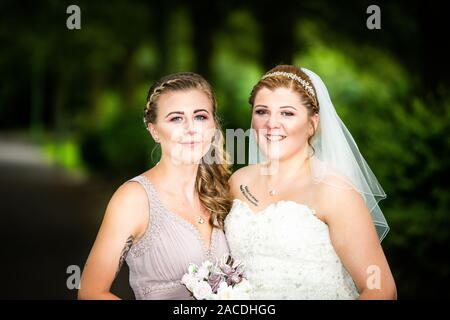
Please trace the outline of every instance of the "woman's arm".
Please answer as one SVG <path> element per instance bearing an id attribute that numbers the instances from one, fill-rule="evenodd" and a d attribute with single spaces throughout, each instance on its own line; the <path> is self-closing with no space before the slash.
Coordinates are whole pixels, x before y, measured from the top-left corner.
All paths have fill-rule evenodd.
<path id="1" fill-rule="evenodd" d="M 325 186 L 325 191 L 323 197 L 325 203 L 324 218 L 329 227 L 331 241 L 344 266 L 350 274 L 358 288 L 360 294 L 359 299 L 397 299 L 396 285 L 377 235 L 371 216 L 362 197 L 356 190 L 346 187 L 341 188 L 330 186 Z"/>
<path id="2" fill-rule="evenodd" d="M 136 183 L 124 183 L 113 195 L 107 207 L 104 218 L 86 263 L 82 274 L 80 288 L 78 292 L 78 299 L 121 299 L 109 291 L 111 286 L 125 259 L 132 244 L 137 238 L 143 234 L 148 223 L 148 202 L 146 194 L 143 188 Z"/>

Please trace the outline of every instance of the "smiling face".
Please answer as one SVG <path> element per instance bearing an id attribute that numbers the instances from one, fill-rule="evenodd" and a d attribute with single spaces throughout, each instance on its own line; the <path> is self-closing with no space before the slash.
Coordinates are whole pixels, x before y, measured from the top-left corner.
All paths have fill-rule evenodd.
<path id="1" fill-rule="evenodd" d="M 252 115 L 252 126 L 256 131 L 257 142 L 261 150 L 269 160 L 282 160 L 287 159 L 305 150 L 308 145 L 308 138 L 314 134 L 314 128 L 318 123 L 318 114 L 309 115 L 307 109 L 304 105 L 299 94 L 291 89 L 283 87 L 280 87 L 273 90 L 263 87 L 257 93 L 254 100 Z"/>
<path id="2" fill-rule="evenodd" d="M 156 122 L 148 124 L 150 132 L 155 140 L 159 140 L 162 151 L 162 156 L 168 156 L 174 163 L 191 164 L 198 163 L 211 147 L 211 142 L 214 135 L 216 126 L 213 114 L 213 103 L 206 93 L 199 89 L 190 89 L 186 90 L 169 91 L 161 95 L 158 100 L 158 104 Z"/>

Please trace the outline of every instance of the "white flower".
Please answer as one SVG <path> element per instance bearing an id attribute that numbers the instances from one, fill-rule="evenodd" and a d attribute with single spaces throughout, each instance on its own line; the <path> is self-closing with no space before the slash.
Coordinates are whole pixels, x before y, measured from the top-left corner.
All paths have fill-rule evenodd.
<path id="1" fill-rule="evenodd" d="M 201 267 L 206 269 L 210 270 L 212 269 L 214 265 L 211 261 L 207 260 L 203 262 Z"/>
<path id="2" fill-rule="evenodd" d="M 233 289 L 230 285 L 229 287 L 225 282 L 222 282 L 219 287 L 217 293 L 217 299 L 222 300 L 234 300 Z"/>
<path id="3" fill-rule="evenodd" d="M 180 282 L 186 286 L 188 290 L 192 292 L 194 287 L 199 283 L 199 281 L 194 274 L 189 273 L 185 273 L 187 274 L 184 274 Z"/>
<path id="4" fill-rule="evenodd" d="M 188 273 L 193 274 L 197 272 L 198 268 L 198 266 L 196 264 L 192 263 L 190 263 L 188 267 Z"/>
<path id="5" fill-rule="evenodd" d="M 206 300 L 218 300 L 218 296 L 219 295 L 212 293 L 206 297 Z"/>
<path id="6" fill-rule="evenodd" d="M 194 297 L 198 300 L 202 300 L 207 298 L 211 295 L 212 291 L 212 290 L 208 283 L 204 281 L 201 281 L 197 283 L 193 289 L 193 293 Z"/>
<path id="7" fill-rule="evenodd" d="M 218 289 L 218 292 L 224 290 L 226 290 L 228 287 L 229 289 L 229 287 L 226 282 L 221 282 Z"/>
<path id="8" fill-rule="evenodd" d="M 198 269 L 197 273 L 197 277 L 200 279 L 205 279 L 205 281 L 208 277 L 210 272 L 208 268 L 203 265 Z"/>
<path id="9" fill-rule="evenodd" d="M 251 289 L 252 289 L 248 280 L 244 279 L 241 283 L 237 284 L 234 286 L 229 286 L 224 282 L 221 283 L 219 287 L 217 293 L 217 297 L 214 299 L 225 300 L 250 300 Z"/>
<path id="10" fill-rule="evenodd" d="M 228 254 L 222 260 L 222 266 L 219 262 L 213 263 L 208 260 L 202 262 L 200 266 L 193 263 L 189 264 L 187 273 L 183 275 L 181 281 L 197 300 L 227 300 L 250 299 L 252 288 L 248 280 L 242 277 L 242 272 L 240 263 L 232 259 Z M 236 274 L 239 273 L 240 282 L 234 281 L 231 281 Z M 213 292 L 213 287 L 218 292 L 216 293 Z M 233 284 L 228 286 L 227 281 Z M 225 266 L 229 269 L 222 270 Z M 226 265 L 227 261 L 230 265 Z"/>

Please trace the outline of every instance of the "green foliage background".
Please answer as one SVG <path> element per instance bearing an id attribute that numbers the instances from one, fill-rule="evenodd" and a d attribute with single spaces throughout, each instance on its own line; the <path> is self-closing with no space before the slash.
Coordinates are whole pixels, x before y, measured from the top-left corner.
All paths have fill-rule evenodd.
<path id="1" fill-rule="evenodd" d="M 3 79 L 0 91 L 0 123 L 3 130 L 21 130 L 40 143 L 52 162 L 69 170 L 81 171 L 92 177 L 112 177 L 125 180 L 158 162 L 158 153 L 142 122 L 142 113 L 148 88 L 161 76 L 175 71 L 189 70 L 201 73 L 211 82 L 216 91 L 223 128 L 249 128 L 250 110 L 247 100 L 252 87 L 264 72 L 278 63 L 291 63 L 311 69 L 320 75 L 326 84 L 339 115 L 352 133 L 360 149 L 388 195 L 381 205 L 391 228 L 383 246 L 396 279 L 400 298 L 448 297 L 449 265 L 450 196 L 448 178 L 450 159 L 450 98 L 447 81 L 425 79 L 424 36 L 419 4 L 410 2 L 407 10 L 397 3 L 381 3 L 383 17 L 381 30 L 371 31 L 365 27 L 367 1 L 349 1 L 343 4 L 320 1 L 298 1 L 274 7 L 270 1 L 219 1 L 214 3 L 198 1 L 188 4 L 178 1 L 155 2 L 133 1 L 106 2 L 78 1 L 82 14 L 82 30 L 70 31 L 65 27 L 67 1 L 46 1 L 20 6 L 13 1 L 2 2 L 0 25 L 0 71 Z"/>

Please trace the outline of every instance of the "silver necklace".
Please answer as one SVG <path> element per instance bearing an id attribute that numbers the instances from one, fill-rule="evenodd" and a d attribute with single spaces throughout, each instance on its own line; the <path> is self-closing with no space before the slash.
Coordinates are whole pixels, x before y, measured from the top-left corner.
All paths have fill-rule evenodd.
<path id="1" fill-rule="evenodd" d="M 269 188 L 269 192 L 268 190 L 270 196 L 274 196 L 277 195 L 277 191 L 275 187 Z M 290 182 L 296 178 L 298 177 L 294 175 L 295 176 L 287 181 Z M 286 183 L 285 181 L 284 183 Z"/>
<path id="2" fill-rule="evenodd" d="M 197 218 L 197 223 L 200 224 L 204 224 L 205 220 L 204 221 L 203 217 L 199 216 Z"/>

